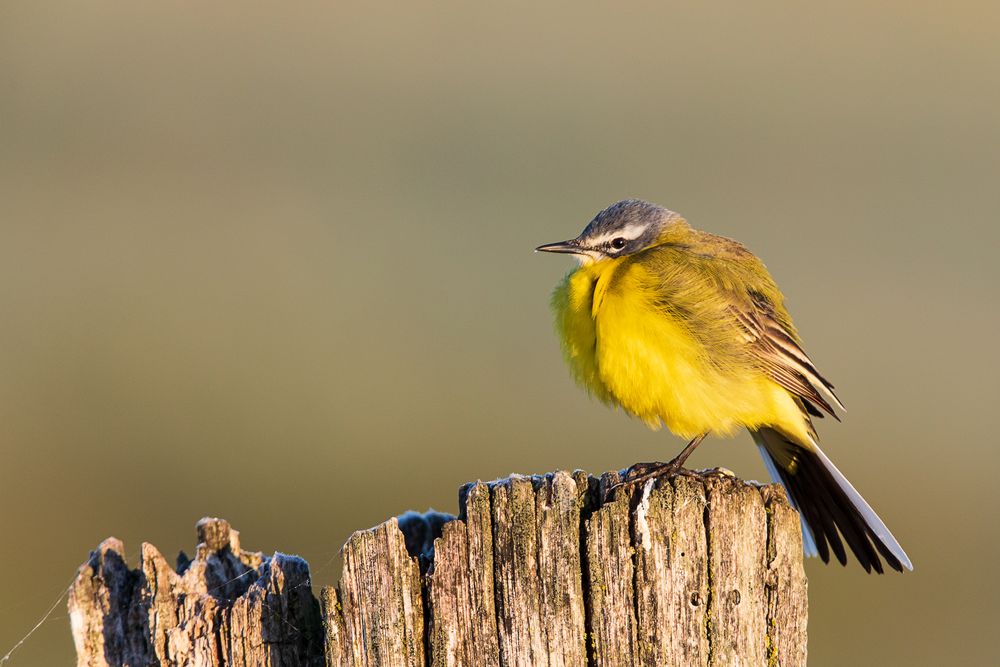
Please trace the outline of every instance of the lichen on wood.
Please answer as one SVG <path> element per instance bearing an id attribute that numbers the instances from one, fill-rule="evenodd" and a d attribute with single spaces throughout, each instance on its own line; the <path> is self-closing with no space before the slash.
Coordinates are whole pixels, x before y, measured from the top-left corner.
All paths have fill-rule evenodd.
<path id="1" fill-rule="evenodd" d="M 220 518 L 198 522 L 199 543 L 194 560 L 182 555 L 174 569 L 152 545 L 143 544 L 139 566 L 130 570 L 122 543 L 112 537 L 101 544 L 79 571 L 70 595 L 70 618 L 80 666 L 127 665 L 329 665 L 339 667 L 474 665 L 478 666 L 805 665 L 806 655 L 806 590 L 798 515 L 780 488 L 743 482 L 723 474 L 685 475 L 632 488 L 618 487 L 619 473 L 607 473 L 598 480 L 578 470 L 468 484 L 460 490 L 458 515 L 408 513 L 351 536 L 342 548 L 344 567 L 340 586 L 323 588 L 316 600 L 306 561 L 279 553 L 270 556 L 242 550 L 238 533 Z"/>

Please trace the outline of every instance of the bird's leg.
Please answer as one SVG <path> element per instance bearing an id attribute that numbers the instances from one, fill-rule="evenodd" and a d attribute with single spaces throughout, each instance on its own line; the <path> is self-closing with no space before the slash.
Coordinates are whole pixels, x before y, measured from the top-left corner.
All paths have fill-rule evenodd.
<path id="1" fill-rule="evenodd" d="M 655 478 L 668 477 L 688 473 L 682 468 L 685 462 L 707 435 L 707 433 L 698 436 L 691 440 L 678 455 L 667 463 L 657 462 L 637 463 L 630 467 L 626 472 L 618 486 L 629 486 L 636 485 Z"/>
<path id="2" fill-rule="evenodd" d="M 680 470 L 689 457 L 707 436 L 709 434 L 705 433 L 692 439 L 678 455 L 667 464 L 673 466 Z"/>

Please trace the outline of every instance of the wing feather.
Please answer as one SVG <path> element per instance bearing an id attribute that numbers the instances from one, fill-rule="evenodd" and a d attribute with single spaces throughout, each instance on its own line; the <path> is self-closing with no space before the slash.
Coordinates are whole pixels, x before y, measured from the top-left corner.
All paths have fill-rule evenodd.
<path id="1" fill-rule="evenodd" d="M 655 290 L 665 294 L 662 306 L 680 317 L 700 321 L 702 326 L 693 330 L 697 336 L 702 329 L 708 332 L 706 346 L 712 347 L 720 338 L 718 326 L 730 332 L 734 321 L 744 335 L 741 353 L 748 353 L 751 361 L 772 379 L 800 399 L 804 412 L 819 417 L 825 412 L 838 419 L 834 406 L 842 410 L 844 406 L 834 392 L 834 386 L 821 375 L 801 346 L 790 317 L 785 309 L 781 293 L 763 263 L 740 243 L 726 238 L 691 230 L 685 243 L 664 244 L 633 256 L 631 260 L 644 259 L 643 268 L 656 278 Z"/>
<path id="2" fill-rule="evenodd" d="M 750 351 L 765 372 L 776 382 L 805 401 L 807 405 L 817 406 L 824 411 L 839 420 L 831 401 L 843 410 L 844 406 L 834 392 L 834 386 L 821 375 L 790 331 L 783 324 L 772 303 L 759 293 L 751 293 L 749 302 L 734 303 L 731 308 L 739 324 L 746 334 Z"/>

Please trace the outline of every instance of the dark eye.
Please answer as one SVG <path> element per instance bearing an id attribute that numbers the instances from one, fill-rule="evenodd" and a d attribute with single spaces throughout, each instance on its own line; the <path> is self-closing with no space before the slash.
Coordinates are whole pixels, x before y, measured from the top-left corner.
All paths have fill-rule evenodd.
<path id="1" fill-rule="evenodd" d="M 620 237 L 612 239 L 610 246 L 615 249 L 620 249 L 624 248 L 627 242 L 625 238 Z"/>

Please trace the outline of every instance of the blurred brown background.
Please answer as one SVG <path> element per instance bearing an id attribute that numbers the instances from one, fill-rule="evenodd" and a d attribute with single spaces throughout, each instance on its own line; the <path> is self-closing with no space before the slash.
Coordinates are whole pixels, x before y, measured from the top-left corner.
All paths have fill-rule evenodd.
<path id="1" fill-rule="evenodd" d="M 578 467 L 594 472 L 672 455 L 683 443 L 594 404 L 569 380 L 551 330 L 548 293 L 572 264 L 564 258 L 531 254 L 534 245 L 575 235 L 598 209 L 627 195 L 649 198 L 682 212 L 697 226 L 741 239 L 764 258 L 786 293 L 810 352 L 851 410 L 844 424 L 820 424 L 827 451 L 885 518 L 916 563 L 912 575 L 866 576 L 860 568 L 809 563 L 811 665 L 985 664 L 995 656 L 990 635 L 1000 620 L 993 564 L 998 547 L 993 416 L 997 405 L 1000 166 L 1000 11 L 986 3 L 720 4 L 472 8 L 460 3 L 384 7 L 326 3 L 277 7 L 4 2 L 0 11 L 0 562 L 9 575 L 0 598 L 0 655 L 36 623 L 95 545 L 109 534 L 123 538 L 134 560 L 143 539 L 172 554 L 194 546 L 194 522 L 204 514 L 227 517 L 251 548 L 299 553 L 312 563 L 317 586 L 338 577 L 337 550 L 349 533 L 410 508 L 456 510 L 456 489 L 465 480 Z M 74 655 L 64 606 L 12 658 L 10 666 L 71 664 Z M 755 450 L 746 436 L 701 447 L 694 466 L 724 465 L 749 478 L 765 476 Z"/>

